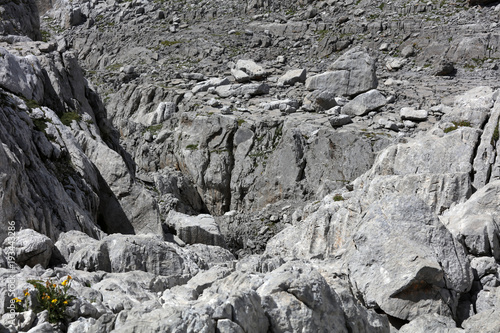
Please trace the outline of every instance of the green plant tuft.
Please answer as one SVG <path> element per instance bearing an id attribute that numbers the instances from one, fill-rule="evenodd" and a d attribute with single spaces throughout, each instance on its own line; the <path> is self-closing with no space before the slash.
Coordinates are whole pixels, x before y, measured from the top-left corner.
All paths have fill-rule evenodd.
<path id="1" fill-rule="evenodd" d="M 335 194 L 333 198 L 334 201 L 341 201 L 345 200 L 343 196 L 339 194 Z"/>
<path id="2" fill-rule="evenodd" d="M 70 126 L 73 121 L 77 121 L 77 122 L 81 120 L 81 116 L 78 113 L 74 112 L 66 112 L 60 118 L 62 123 L 67 126 Z"/>
<path id="3" fill-rule="evenodd" d="M 495 128 L 490 142 L 492 146 L 495 146 L 498 141 L 500 137 L 499 129 L 499 125 L 498 122 Z"/>
<path id="4" fill-rule="evenodd" d="M 444 129 L 444 133 L 448 133 L 453 131 L 459 128 L 460 127 L 471 127 L 471 125 L 470 121 L 464 120 L 460 120 L 462 121 L 453 121 L 453 126 L 448 127 Z"/>

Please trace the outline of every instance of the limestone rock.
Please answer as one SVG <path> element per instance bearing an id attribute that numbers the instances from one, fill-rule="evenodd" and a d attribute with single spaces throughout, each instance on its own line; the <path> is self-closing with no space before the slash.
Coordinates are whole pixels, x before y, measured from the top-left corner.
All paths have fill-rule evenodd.
<path id="1" fill-rule="evenodd" d="M 262 79 L 268 76 L 269 75 L 267 71 L 261 66 L 256 63 L 252 60 L 247 60 L 241 59 L 236 62 L 236 66 L 235 68 L 244 72 L 248 75 L 250 80 L 257 80 Z"/>
<path id="2" fill-rule="evenodd" d="M 306 81 L 306 70 L 304 69 L 294 69 L 296 70 L 292 70 L 288 71 L 278 79 L 278 85 L 286 86 L 288 85 L 292 86 L 296 83 L 298 82 L 303 83 Z"/>
<path id="3" fill-rule="evenodd" d="M 490 310 L 484 311 L 469 318 L 462 323 L 462 328 L 463 326 L 465 332 L 469 333 L 476 332 L 486 332 L 490 333 L 497 332 L 500 328 L 500 320 L 498 320 L 498 313 L 497 309 Z"/>
<path id="4" fill-rule="evenodd" d="M 463 332 L 463 330 L 456 327 L 456 324 L 454 320 L 448 317 L 442 316 L 435 314 L 426 314 L 418 317 L 407 324 L 402 326 L 399 332 L 406 333 L 418 333 L 433 332 L 452 333 L 456 333 Z"/>
<path id="5" fill-rule="evenodd" d="M 176 230 L 178 237 L 188 244 L 192 244 L 199 243 L 208 245 L 212 245 L 224 247 L 225 243 L 218 226 L 212 216 L 205 214 L 194 216 L 189 216 L 181 213 L 171 212 L 167 218 L 167 223 Z"/>
<path id="6" fill-rule="evenodd" d="M 419 121 L 423 121 L 426 120 L 428 116 L 428 112 L 425 110 L 417 110 L 413 108 L 409 107 L 405 107 L 400 110 L 400 115 L 403 120 Z"/>
<path id="7" fill-rule="evenodd" d="M 345 114 L 343 114 L 341 115 L 333 116 L 329 118 L 329 121 L 333 128 L 334 127 L 335 128 L 343 126 L 347 124 L 352 123 L 352 120 L 350 116 Z"/>
<path id="8" fill-rule="evenodd" d="M 22 267 L 25 265 L 32 267 L 38 264 L 42 265 L 43 267 L 47 267 L 52 254 L 52 250 L 54 245 L 50 238 L 31 229 L 25 229 L 18 232 L 13 236 L 8 237 L 4 240 L 2 245 L 4 253 L 11 255 L 15 258 L 15 262 Z"/>
<path id="9" fill-rule="evenodd" d="M 457 294 L 470 290 L 472 282 L 472 273 L 462 245 L 455 240 L 452 235 L 439 221 L 426 204 L 414 197 L 406 196 L 389 196 L 373 204 L 362 220 L 360 226 L 356 232 L 346 260 L 349 266 L 351 280 L 361 294 L 369 307 L 380 307 L 384 312 L 401 319 L 411 320 L 422 314 L 433 312 L 449 317 L 454 316 L 458 302 Z"/>
<path id="10" fill-rule="evenodd" d="M 43 77 L 42 70 L 39 60 L 35 56 L 31 55 L 24 57 L 19 57 L 12 54 L 6 49 L 2 47 L 0 50 L 0 86 L 5 89 L 12 92 L 23 96 L 29 100 L 34 100 L 40 103 L 43 98 L 44 86 L 41 77 Z"/>
<path id="11" fill-rule="evenodd" d="M 270 322 L 271 330 L 278 332 L 297 331 L 301 330 L 310 331 L 324 331 L 347 332 L 344 316 L 338 297 L 330 288 L 322 276 L 314 269 L 306 264 L 292 261 L 283 265 L 266 276 L 263 283 L 257 291 L 262 298 L 262 303 Z"/>
<path id="12" fill-rule="evenodd" d="M 329 67 L 330 71 L 310 77 L 306 81 L 306 88 L 309 90 L 328 90 L 337 95 L 354 96 L 377 87 L 378 83 L 375 71 L 376 69 L 376 60 L 367 54 L 365 50 L 358 48 L 354 48 L 346 52 Z"/>
<path id="13" fill-rule="evenodd" d="M 500 181 L 497 180 L 488 184 L 472 195 L 467 201 L 452 208 L 442 216 L 441 220 L 454 236 L 461 240 L 465 245 L 470 253 L 477 256 L 494 256 L 498 261 L 500 258 L 500 241 L 499 237 L 500 233 L 499 227 L 500 219 L 496 207 L 496 203 L 500 194 Z"/>
<path id="14" fill-rule="evenodd" d="M 376 110 L 387 104 L 386 103 L 386 99 L 384 95 L 379 91 L 374 89 L 364 93 L 357 96 L 351 101 L 345 105 L 342 109 L 342 113 L 346 114 L 350 116 L 362 116 L 366 114 L 371 111 Z"/>

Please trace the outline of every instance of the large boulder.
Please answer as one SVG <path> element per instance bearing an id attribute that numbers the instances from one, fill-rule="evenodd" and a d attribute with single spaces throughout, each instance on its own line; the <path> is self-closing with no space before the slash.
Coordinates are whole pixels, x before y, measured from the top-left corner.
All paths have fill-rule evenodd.
<path id="1" fill-rule="evenodd" d="M 2 245 L 4 253 L 14 258 L 16 263 L 22 267 L 26 265 L 32 267 L 38 264 L 42 265 L 43 267 L 47 267 L 51 257 L 54 244 L 50 238 L 31 229 L 24 229 L 5 239 Z"/>
<path id="2" fill-rule="evenodd" d="M 343 311 L 340 305 L 340 300 L 338 296 L 329 286 L 316 269 L 305 263 L 298 261 L 291 261 L 270 273 L 264 278 L 264 282 L 257 291 L 261 297 L 263 306 L 270 321 L 271 331 L 276 332 L 347 332 Z"/>
<path id="3" fill-rule="evenodd" d="M 436 313 L 449 317 L 455 316 L 460 294 L 469 291 L 472 285 L 473 275 L 463 247 L 437 218 L 428 205 L 414 196 L 389 195 L 371 205 L 348 246 L 348 253 L 345 260 L 349 268 L 349 276 L 358 293 L 362 296 L 365 304 L 371 308 L 379 308 L 389 315 L 405 320 L 411 320 L 423 314 Z"/>
<path id="4" fill-rule="evenodd" d="M 384 95 L 379 91 L 374 89 L 364 93 L 357 96 L 351 101 L 345 105 L 342 109 L 342 113 L 352 116 L 361 116 L 366 114 L 371 111 L 376 110 L 387 104 L 386 103 L 386 99 Z"/>
<path id="5" fill-rule="evenodd" d="M 202 214 L 195 216 L 191 216 L 177 212 L 171 211 L 167 218 L 167 224 L 174 228 L 178 237 L 187 244 L 194 244 L 199 243 L 208 245 L 212 245 L 224 247 L 225 245 L 224 239 L 220 232 L 219 228 L 213 217 L 207 214 Z"/>
<path id="6" fill-rule="evenodd" d="M 56 244 L 59 250 L 70 266 L 76 269 L 91 271 L 102 270 L 115 273 L 137 270 L 163 276 L 169 276 L 180 281 L 197 273 L 200 268 L 199 265 L 206 265 L 195 253 L 171 243 L 164 241 L 159 237 L 154 235 L 127 235 L 115 234 L 107 236 L 99 241 L 85 236 L 81 233 L 72 232 L 64 234 Z"/>
<path id="7" fill-rule="evenodd" d="M 304 83 L 306 79 L 306 70 L 304 69 L 294 69 L 296 70 L 292 70 L 288 71 L 278 79 L 278 85 L 281 86 L 291 85 L 292 86 L 296 83 L 301 82 L 299 83 Z"/>
<path id="8" fill-rule="evenodd" d="M 376 60 L 368 54 L 366 49 L 356 47 L 346 52 L 329 67 L 329 71 L 324 73 L 313 76 L 306 80 L 306 88 L 309 90 L 329 90 L 333 92 L 337 95 L 354 96 L 377 87 L 378 83 L 376 75 Z"/>
<path id="9" fill-rule="evenodd" d="M 488 184 L 476 192 L 465 202 L 455 206 L 443 214 L 441 221 L 455 237 L 463 242 L 469 252 L 476 256 L 493 256 L 500 261 L 500 213 L 498 210 L 498 203 L 500 200 L 500 180 L 496 180 Z"/>
<path id="10" fill-rule="evenodd" d="M 24 97 L 29 100 L 34 100 L 39 103 L 42 101 L 44 93 L 43 75 L 41 66 L 39 60 L 33 55 L 21 57 L 12 54 L 6 49 L 0 46 L 0 87 Z"/>
<path id="11" fill-rule="evenodd" d="M 268 76 L 270 74 L 261 66 L 254 62 L 256 61 L 251 60 L 239 59 L 236 64 L 235 69 L 243 72 L 247 74 L 249 79 L 252 80 L 257 80 L 262 79 Z"/>

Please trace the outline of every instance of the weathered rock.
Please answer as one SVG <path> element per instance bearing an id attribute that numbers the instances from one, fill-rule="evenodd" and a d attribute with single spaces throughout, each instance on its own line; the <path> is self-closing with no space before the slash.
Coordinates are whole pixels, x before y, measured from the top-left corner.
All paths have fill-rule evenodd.
<path id="1" fill-rule="evenodd" d="M 249 79 L 254 80 L 259 80 L 264 78 L 268 76 L 269 75 L 267 71 L 261 66 L 257 64 L 252 60 L 245 60 L 241 59 L 236 62 L 236 69 L 240 70 L 246 73 L 249 77 Z"/>
<path id="2" fill-rule="evenodd" d="M 193 87 L 192 92 L 194 94 L 205 91 L 212 87 L 217 87 L 225 85 L 227 85 L 231 82 L 226 78 L 221 78 L 223 79 L 217 78 L 213 78 L 206 81 L 200 82 L 195 85 L 195 87 Z"/>
<path id="3" fill-rule="evenodd" d="M 44 88 L 43 81 L 40 79 L 43 77 L 42 70 L 39 60 L 35 56 L 31 55 L 24 57 L 19 57 L 7 52 L 9 51 L 2 47 L 0 49 L 0 86 L 5 89 L 12 92 L 23 96 L 29 100 L 34 100 L 39 103 L 41 103 L 43 98 Z"/>
<path id="4" fill-rule="evenodd" d="M 375 72 L 376 68 L 375 64 L 376 60 L 369 56 L 364 49 L 354 48 L 345 53 L 329 67 L 330 71 L 310 77 L 306 81 L 306 88 L 309 90 L 328 90 L 337 95 L 354 96 L 372 89 L 376 88 L 378 83 Z"/>
<path id="5" fill-rule="evenodd" d="M 406 45 L 401 51 L 401 56 L 404 56 L 402 57 L 407 58 L 412 56 L 416 53 L 415 52 L 413 45 Z"/>
<path id="6" fill-rule="evenodd" d="M 8 237 L 4 240 L 2 245 L 4 253 L 5 253 L 14 258 L 16 263 L 21 266 L 27 265 L 32 267 L 38 264 L 42 265 L 43 267 L 47 267 L 52 254 L 52 250 L 54 245 L 50 238 L 31 229 L 25 229 L 18 232 L 13 236 Z"/>
<path id="7" fill-rule="evenodd" d="M 180 213 L 171 211 L 167 218 L 167 223 L 176 230 L 177 236 L 187 244 L 192 244 L 199 243 L 208 245 L 212 245 L 224 247 L 225 243 L 218 226 L 214 219 L 211 215 L 205 214 L 194 216 L 190 216 Z"/>
<path id="8" fill-rule="evenodd" d="M 350 116 L 345 114 L 340 114 L 342 115 L 333 116 L 329 118 L 329 121 L 332 126 L 334 128 L 343 126 L 347 124 L 352 123 L 352 120 Z"/>
<path id="9" fill-rule="evenodd" d="M 39 19 L 40 15 L 38 7 L 36 3 L 28 0 L 21 0 L 19 1 L 9 1 L 2 4 L 2 9 L 0 27 L 0 31 L 2 35 L 23 35 L 28 37 L 33 40 L 38 40 L 41 38 L 40 25 L 40 21 Z"/>
<path id="10" fill-rule="evenodd" d="M 144 114 L 138 114 L 136 120 L 146 126 L 150 126 L 158 124 L 163 122 L 171 117 L 177 110 L 176 104 L 172 102 L 161 102 L 155 111 L 150 113 Z"/>
<path id="11" fill-rule="evenodd" d="M 262 303 L 270 322 L 270 327 L 273 331 L 280 332 L 313 331 L 324 331 L 347 332 L 344 316 L 338 296 L 330 288 L 324 279 L 315 269 L 308 265 L 297 261 L 293 261 L 283 265 L 266 276 L 263 283 L 257 291 L 262 298 Z"/>
<path id="12" fill-rule="evenodd" d="M 450 61 L 446 59 L 441 59 L 434 64 L 433 69 L 433 75 L 438 76 L 447 76 L 452 75 L 454 74 L 456 70 L 453 63 Z"/>
<path id="13" fill-rule="evenodd" d="M 389 196 L 373 204 L 362 220 L 360 226 L 353 237 L 353 242 L 349 247 L 349 253 L 345 259 L 349 266 L 350 278 L 358 291 L 363 295 L 364 302 L 370 307 L 379 307 L 386 313 L 401 319 L 411 320 L 422 314 L 435 313 L 450 317 L 455 315 L 458 302 L 458 295 L 469 290 L 472 283 L 472 272 L 462 246 L 440 222 L 427 205 L 415 197 L 407 196 Z"/>
<path id="14" fill-rule="evenodd" d="M 286 86 L 289 85 L 293 86 L 296 82 L 305 83 L 306 77 L 306 70 L 304 69 L 294 69 L 296 70 L 292 70 L 288 71 L 278 79 L 278 85 Z"/>
<path id="15" fill-rule="evenodd" d="M 498 318 L 498 312 L 496 308 L 491 310 L 484 311 L 469 318 L 462 323 L 462 328 L 463 326 L 465 332 L 469 333 L 476 332 L 482 332 L 489 333 L 498 332 L 500 329 L 500 321 Z"/>
<path id="16" fill-rule="evenodd" d="M 422 333 L 429 332 L 452 333 L 456 333 L 463 332 L 463 330 L 456 327 L 455 321 L 451 318 L 435 314 L 426 314 L 418 317 L 407 324 L 402 326 L 399 332 L 404 333 Z"/>
<path id="17" fill-rule="evenodd" d="M 386 99 L 384 95 L 379 91 L 374 89 L 364 93 L 357 96 L 351 101 L 345 105 L 342 109 L 342 113 L 346 114 L 350 116 L 361 116 L 366 114 L 371 111 L 376 110 L 387 104 L 386 103 Z"/>
<path id="18" fill-rule="evenodd" d="M 425 110 L 417 110 L 414 108 L 409 107 L 405 107 L 400 110 L 400 115 L 403 120 L 420 121 L 424 121 L 426 120 L 428 116 L 428 112 Z"/>
<path id="19" fill-rule="evenodd" d="M 497 204 L 500 194 L 500 181 L 494 181 L 485 186 L 472 195 L 466 202 L 455 206 L 443 214 L 441 220 L 445 226 L 449 229 L 452 234 L 464 243 L 470 253 L 477 256 L 494 256 L 498 261 L 500 258 L 500 225 L 500 216 L 497 209 Z"/>
<path id="20" fill-rule="evenodd" d="M 336 97 L 334 93 L 330 91 L 326 90 L 317 90 L 307 95 L 305 99 L 305 104 L 312 103 L 312 108 L 316 111 L 322 111 L 330 109 L 333 107 L 337 106 Z"/>

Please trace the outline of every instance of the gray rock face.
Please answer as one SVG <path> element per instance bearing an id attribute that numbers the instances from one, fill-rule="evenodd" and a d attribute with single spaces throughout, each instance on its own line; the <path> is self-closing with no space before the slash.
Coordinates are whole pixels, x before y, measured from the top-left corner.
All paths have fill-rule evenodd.
<path id="1" fill-rule="evenodd" d="M 14 277 L 15 296 L 22 297 L 30 279 L 61 281 L 69 274 L 74 277 L 70 292 L 78 296 L 69 308 L 69 332 L 268 332 L 316 331 L 389 332 L 399 320 L 409 320 L 401 331 L 498 331 L 498 228 L 496 206 L 500 163 L 498 157 L 498 92 L 483 85 L 496 86 L 500 39 L 497 29 L 498 7 L 469 8 L 455 4 L 359 1 L 298 3 L 264 0 L 217 2 L 38 0 L 45 43 L 18 34 L 40 37 L 35 3 L 22 0 L 0 4 L 0 63 L 0 196 L 0 238 L 3 242 L 8 221 L 16 221 L 16 229 L 32 229 L 57 241 L 48 268 L 0 269 L 0 313 L 5 313 L 1 324 L 17 330 L 52 331 L 46 312 L 35 316 L 33 312 L 17 313 L 14 322 L 7 322 L 9 278 Z M 238 258 L 219 246 L 198 243 L 223 245 L 216 220 Z M 376 87 L 375 58 L 386 64 L 376 70 L 386 84 Z M 0 266 L 7 267 L 6 252 L 1 250 Z M 186 213 L 168 228 L 169 217 Z"/>
<path id="2" fill-rule="evenodd" d="M 237 61 L 236 65 L 236 69 L 242 71 L 247 74 L 249 79 L 252 80 L 257 80 L 262 79 L 269 75 L 265 69 L 261 66 L 257 64 L 252 60 L 247 60 L 241 59 Z"/>
<path id="3" fill-rule="evenodd" d="M 456 327 L 456 323 L 451 318 L 442 316 L 435 314 L 427 314 L 418 317 L 414 320 L 407 324 L 402 326 L 399 332 L 406 333 L 418 333 L 431 332 L 454 333 L 463 332 L 463 330 Z"/>
<path id="4" fill-rule="evenodd" d="M 43 77 L 42 70 L 40 63 L 35 56 L 18 57 L 10 53 L 4 48 L 0 48 L 1 57 L 0 58 L 0 86 L 5 89 L 14 93 L 21 95 L 30 100 L 34 100 L 39 103 L 42 102 L 44 91 L 43 81 L 40 79 Z"/>
<path id="5" fill-rule="evenodd" d="M 2 10 L 1 15 L 2 19 L 0 25 L 0 35 L 23 35 L 27 36 L 33 40 L 40 40 L 41 38 L 39 14 L 37 5 L 34 1 L 21 0 L 19 1 L 7 1 L 1 5 Z"/>
<path id="6" fill-rule="evenodd" d="M 309 90 L 329 90 L 337 95 L 354 96 L 372 89 L 377 88 L 378 83 L 375 71 L 376 71 L 375 59 L 369 56 L 364 49 L 354 48 L 345 53 L 328 68 L 331 71 L 311 77 L 306 80 L 306 88 Z"/>
<path id="7" fill-rule="evenodd" d="M 172 281 L 180 281 L 197 273 L 199 269 L 198 264 L 199 259 L 194 253 L 167 242 L 153 235 L 129 236 L 116 234 L 105 237 L 100 241 L 89 238 L 80 233 L 73 232 L 62 235 L 56 246 L 67 262 L 70 267 L 91 272 L 101 270 L 116 273 L 137 270 L 151 273 L 157 275 L 172 277 Z M 199 265 L 205 265 L 201 261 Z"/>
<path id="8" fill-rule="evenodd" d="M 288 71 L 278 79 L 278 85 L 284 85 L 282 86 L 288 85 L 293 86 L 296 82 L 305 83 L 306 79 L 306 70 L 304 69 L 294 69 L 296 70 L 292 70 Z"/>
<path id="9" fill-rule="evenodd" d="M 400 109 L 400 115 L 402 119 L 407 120 L 418 121 L 422 121 L 426 120 L 428 116 L 428 112 L 425 110 L 417 110 L 413 108 L 407 107 Z"/>
<path id="10" fill-rule="evenodd" d="M 360 94 L 342 108 L 342 112 L 350 116 L 361 116 L 366 114 L 371 111 L 378 109 L 386 104 L 386 100 L 385 96 L 380 93 L 380 91 L 374 89 L 364 93 Z"/>
<path id="11" fill-rule="evenodd" d="M 500 181 L 493 181 L 475 193 L 465 202 L 455 206 L 441 216 L 441 220 L 454 236 L 462 242 L 467 248 L 468 252 L 476 256 L 492 256 L 499 260 L 500 256 L 500 242 L 499 238 L 500 234 L 499 228 L 500 218 L 497 208 L 500 192 Z"/>
<path id="12" fill-rule="evenodd" d="M 4 252 L 11 255 L 15 258 L 15 262 L 22 267 L 25 265 L 32 267 L 38 264 L 42 265 L 43 267 L 47 267 L 52 254 L 52 250 L 54 245 L 50 238 L 31 229 L 25 229 L 18 232 L 13 236 L 8 237 L 4 240 L 2 245 Z M 14 249 L 13 253 L 10 252 Z"/>
<path id="13" fill-rule="evenodd" d="M 323 331 L 347 332 L 345 321 L 339 298 L 317 271 L 311 267 L 298 262 L 289 262 L 267 275 L 262 285 L 256 290 L 262 298 L 262 303 L 270 322 L 271 329 L 276 332 Z"/>
<path id="14" fill-rule="evenodd" d="M 180 213 L 174 212 L 170 212 L 167 218 L 168 224 L 175 229 L 179 238 L 187 244 L 194 244 L 199 243 L 208 245 L 212 245 L 224 247 L 225 245 L 224 239 L 220 232 L 219 228 L 213 217 L 207 214 L 204 214 L 196 216 L 190 216 Z"/>
<path id="15" fill-rule="evenodd" d="M 429 309 L 433 312 L 446 316 L 454 315 L 458 304 L 457 294 L 469 291 L 472 283 L 472 272 L 462 246 L 439 221 L 426 204 L 413 197 L 389 196 L 373 204 L 364 217 L 353 238 L 346 261 L 349 265 L 350 277 L 359 292 L 363 295 L 364 301 L 369 307 L 379 307 L 389 314 L 398 318 L 411 320 L 422 314 L 428 313 Z"/>

